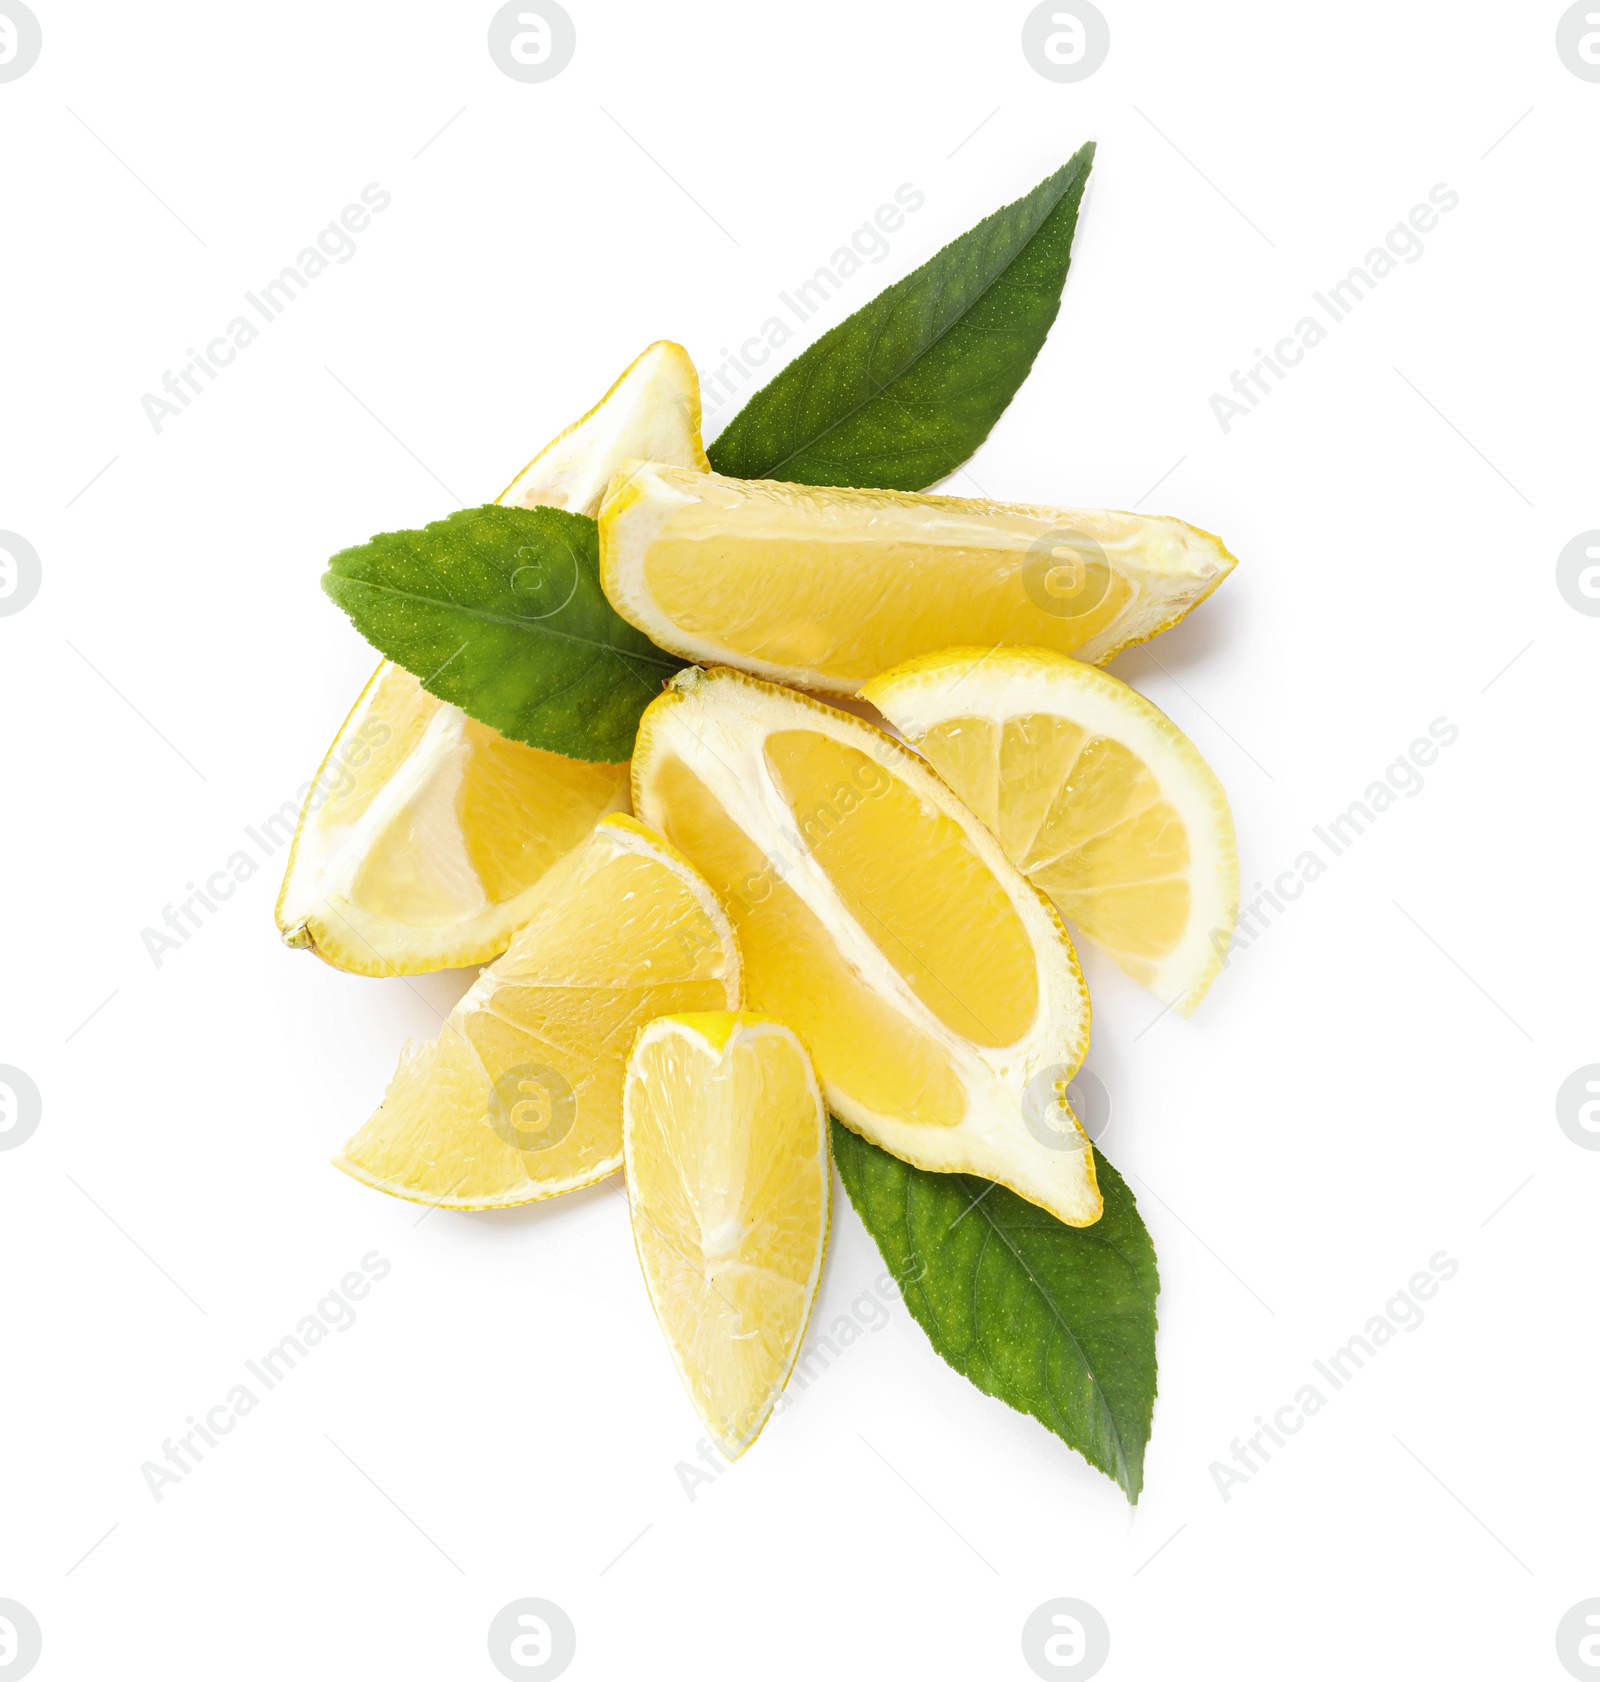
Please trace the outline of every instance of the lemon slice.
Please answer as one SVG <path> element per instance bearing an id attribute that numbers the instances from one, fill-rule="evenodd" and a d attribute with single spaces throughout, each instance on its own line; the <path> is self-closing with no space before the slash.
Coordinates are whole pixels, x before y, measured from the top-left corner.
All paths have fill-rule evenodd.
<path id="1" fill-rule="evenodd" d="M 623 1103 L 626 1172 L 635 1242 L 650 1298 L 685 1387 L 718 1449 L 731 1461 L 749 1447 L 765 1424 L 796 1362 L 817 1290 L 829 1231 L 831 1170 L 826 1108 L 808 1054 L 794 1031 L 766 1017 L 724 1012 L 663 1017 L 642 1029 L 628 1064 Z"/>
<path id="2" fill-rule="evenodd" d="M 1111 675 L 1045 650 L 955 648 L 908 663 L 870 682 L 862 692 L 985 822 L 1010 858 L 1080 931 L 1183 1016 L 1191 1014 L 1219 970 L 1239 912 L 1238 860 L 1230 807 L 1220 783 L 1188 738 L 1153 704 Z"/>
<path id="3" fill-rule="evenodd" d="M 617 611 L 663 647 L 698 662 L 726 662 L 774 681 L 842 696 L 909 658 L 960 643 L 1049 647 L 1095 664 L 1175 623 L 1218 585 L 1236 563 L 1216 538 L 1174 519 L 1101 511 L 1063 510 L 891 492 L 738 480 L 649 462 L 629 465 L 613 480 L 599 515 L 602 585 Z"/>
<path id="4" fill-rule="evenodd" d="M 385 661 L 374 674 L 329 750 L 302 808 L 277 909 L 277 923 L 287 945 L 310 949 L 339 968 L 374 976 L 404 975 L 484 962 L 504 950 L 542 873 L 587 835 L 601 815 L 627 805 L 627 767 L 584 763 L 515 743 L 427 693 L 411 675 Z M 497 500 L 522 506 L 546 504 L 594 515 L 608 479 L 622 459 L 648 452 L 685 466 L 706 466 L 699 435 L 700 405 L 696 372 L 683 347 L 663 341 L 651 346 L 629 367 L 595 408 L 541 451 Z"/>
<path id="5" fill-rule="evenodd" d="M 840 1119 L 885 1149 L 922 1168 L 981 1173 L 1078 1226 L 1096 1221 L 1102 1211 L 1088 1141 L 1076 1121 L 1045 1138 L 1024 1110 L 1024 1099 L 1075 1074 L 1086 1051 L 1090 1005 L 1072 946 L 1053 906 L 1007 860 L 995 840 L 926 765 L 872 724 L 725 668 L 677 676 L 643 716 L 633 763 L 635 809 L 688 857 L 721 897 L 739 937 L 749 1006 L 791 1024 L 811 1050 L 831 1109 Z"/>
<path id="6" fill-rule="evenodd" d="M 682 856 L 630 816 L 609 815 L 541 880 L 528 918 L 504 955 L 481 974 L 430 1045 L 407 1044 L 380 1108 L 346 1144 L 334 1164 L 361 1181 L 393 1195 L 447 1207 L 482 1210 L 527 1202 L 585 1186 L 617 1169 L 622 1160 L 622 1088 L 626 1055 L 640 1026 L 663 1013 L 737 1008 L 740 1002 L 740 961 L 729 922 L 710 890 Z"/>

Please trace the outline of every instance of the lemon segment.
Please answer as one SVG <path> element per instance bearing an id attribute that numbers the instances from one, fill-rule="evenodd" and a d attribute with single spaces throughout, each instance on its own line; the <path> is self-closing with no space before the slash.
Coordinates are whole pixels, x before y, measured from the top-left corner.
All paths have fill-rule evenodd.
<path id="1" fill-rule="evenodd" d="M 529 1202 L 587 1185 L 619 1168 L 622 1156 L 622 1089 L 626 1055 L 640 1026 L 671 1012 L 736 1009 L 741 1001 L 740 961 L 732 930 L 714 895 L 681 854 L 631 817 L 617 813 L 602 820 L 588 838 L 541 877 L 524 923 L 504 954 L 478 977 L 431 1045 L 407 1044 L 380 1108 L 346 1144 L 334 1164 L 366 1184 L 401 1197 L 452 1208 L 483 1209 Z"/>
<path id="2" fill-rule="evenodd" d="M 818 1286 L 830 1226 L 831 1166 L 825 1105 L 807 1050 L 793 1030 L 764 1016 L 725 1012 L 666 1016 L 642 1028 L 628 1063 L 623 1098 L 625 1163 L 635 1244 L 651 1301 L 690 1398 L 718 1449 L 730 1460 L 741 1455 L 762 1430 L 796 1362 Z"/>
<path id="3" fill-rule="evenodd" d="M 1080 931 L 1182 1015 L 1191 1015 L 1220 968 L 1238 916 L 1238 861 L 1231 811 L 1219 781 L 1188 738 L 1153 704 L 1107 673 L 1045 650 L 954 648 L 908 663 L 873 680 L 862 692 L 982 818 L 1012 860 Z"/>
<path id="4" fill-rule="evenodd" d="M 1174 623 L 1217 587 L 1236 562 L 1216 538 L 1174 519 L 1103 511 L 1068 510 L 892 492 L 738 480 L 644 460 L 624 467 L 611 484 L 599 514 L 602 583 L 617 611 L 661 646 L 701 663 L 724 662 L 776 682 L 842 696 L 909 658 L 961 643 L 1048 647 L 1097 664 Z"/>
<path id="5" fill-rule="evenodd" d="M 337 967 L 365 975 L 395 976 L 486 962 L 505 949 L 543 872 L 586 837 L 604 814 L 627 807 L 628 767 L 580 762 L 513 742 L 429 694 L 407 673 L 387 662 L 379 667 L 329 749 L 302 809 L 277 910 L 279 931 L 290 946 L 310 949 Z M 638 357 L 592 410 L 542 450 L 497 500 L 519 506 L 550 505 L 593 516 L 609 478 L 623 460 L 645 453 L 688 467 L 707 467 L 699 436 L 700 404 L 696 371 L 683 347 L 662 341 Z"/>
<path id="6" fill-rule="evenodd" d="M 1071 1078 L 1086 1054 L 1089 1000 L 1067 932 L 1048 900 L 1009 863 L 995 840 L 918 758 L 870 724 L 818 702 L 726 669 L 681 673 L 643 715 L 633 766 L 635 808 L 692 861 L 723 901 L 739 938 L 749 1007 L 788 1022 L 809 1046 L 830 1107 L 842 1121 L 889 1151 L 925 1169 L 981 1173 L 1075 1225 L 1092 1224 L 1101 1208 L 1088 1141 L 1079 1127 L 1043 1140 L 1029 1123 L 1023 1104 L 1031 1083 Z"/>

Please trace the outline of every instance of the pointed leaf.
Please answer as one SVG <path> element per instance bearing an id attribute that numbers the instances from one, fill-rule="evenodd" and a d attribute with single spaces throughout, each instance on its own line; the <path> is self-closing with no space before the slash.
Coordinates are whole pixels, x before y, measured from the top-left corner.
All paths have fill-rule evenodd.
<path id="1" fill-rule="evenodd" d="M 1078 209 L 1096 149 L 1090 142 L 1028 195 L 992 214 L 818 340 L 754 395 L 707 449 L 714 470 L 731 476 L 920 491 L 949 474 L 982 443 L 1026 376 L 1057 314 L 1069 265 Z"/>
<path id="2" fill-rule="evenodd" d="M 596 522 L 584 516 L 546 507 L 528 509 L 491 505 L 459 512 L 419 530 L 390 532 L 333 556 L 323 588 L 381 653 L 418 676 L 426 689 L 514 740 L 579 759 L 616 762 L 630 758 L 640 714 L 684 661 L 660 649 L 616 614 L 600 589 Z"/>
<path id="3" fill-rule="evenodd" d="M 833 1152 L 850 1199 L 902 1289 L 907 1306 L 941 1356 L 980 1389 L 1035 1417 L 1138 1500 L 1156 1390 L 1155 1309 L 1159 1283 L 1153 1246 L 1126 1183 L 1097 1150 L 1095 1162 L 1105 1213 L 1093 1226 L 1073 1229 L 1007 1190 L 975 1176 L 924 1172 L 888 1154 L 834 1120 Z"/>

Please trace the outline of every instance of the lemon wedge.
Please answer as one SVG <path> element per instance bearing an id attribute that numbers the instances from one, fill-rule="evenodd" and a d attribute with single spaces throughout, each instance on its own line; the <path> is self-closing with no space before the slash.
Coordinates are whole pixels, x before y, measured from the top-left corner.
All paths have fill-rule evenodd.
<path id="1" fill-rule="evenodd" d="M 733 479 L 642 461 L 617 473 L 599 514 L 602 582 L 616 611 L 663 647 L 699 663 L 727 663 L 779 683 L 839 695 L 853 694 L 868 680 L 910 658 L 960 643 L 1048 647 L 1095 664 L 1175 623 L 1215 588 L 1236 563 L 1216 538 L 1174 519 L 1112 512 L 1055 509 L 902 493 Z"/>
<path id="2" fill-rule="evenodd" d="M 1102 1212 L 1089 1142 L 1074 1119 L 1044 1138 L 1026 1104 L 1077 1072 L 1088 1044 L 1089 1000 L 1071 943 L 1053 906 L 1010 864 L 991 835 L 921 760 L 872 725 L 828 706 L 727 669 L 681 672 L 643 715 L 633 763 L 634 808 L 692 862 L 721 898 L 739 937 L 749 1007 L 789 1023 L 808 1044 L 832 1112 L 872 1141 L 918 1167 L 983 1174 L 1075 1225 L 1091 1224 Z"/>
<path id="3" fill-rule="evenodd" d="M 635 1243 L 651 1301 L 689 1396 L 718 1449 L 730 1460 L 740 1456 L 762 1430 L 794 1366 L 817 1291 L 829 1231 L 831 1168 L 826 1109 L 807 1051 L 792 1029 L 760 1015 L 721 1012 L 664 1016 L 641 1030 L 628 1063 L 623 1101 L 625 1165 Z"/>
<path id="4" fill-rule="evenodd" d="M 694 471 L 710 471 L 701 442 L 701 403 L 697 372 L 686 350 L 675 342 L 657 341 L 640 354 L 591 410 L 542 449 L 495 501 L 506 506 L 551 506 L 595 516 L 610 478 L 630 458 L 658 459 Z"/>
<path id="5" fill-rule="evenodd" d="M 585 1186 L 618 1169 L 622 1159 L 622 1091 L 626 1056 L 640 1026 L 671 1012 L 735 1009 L 740 1005 L 740 960 L 730 924 L 711 891 L 681 855 L 628 815 L 609 816 L 540 879 L 528 918 L 503 956 L 483 971 L 430 1045 L 407 1044 L 380 1108 L 346 1144 L 334 1164 L 364 1183 L 397 1196 L 451 1208 L 483 1209 L 529 1202 Z"/>
<path id="6" fill-rule="evenodd" d="M 1192 1013 L 1219 970 L 1238 916 L 1238 860 L 1231 812 L 1222 785 L 1188 738 L 1153 704 L 1110 674 L 1045 650 L 954 648 L 907 663 L 871 681 L 861 693 L 919 750 L 997 837 L 1006 854 L 1081 932 L 1184 1017 Z"/>
<path id="7" fill-rule="evenodd" d="M 365 975 L 394 976 L 485 962 L 501 952 L 527 913 L 528 898 L 544 871 L 586 836 L 602 815 L 627 806 L 627 767 L 574 761 L 509 740 L 427 693 L 411 675 L 385 661 L 370 680 L 329 750 L 302 808 L 276 913 L 285 943 L 310 949 L 337 967 Z M 536 456 L 497 500 L 522 507 L 546 504 L 593 516 L 612 472 L 626 458 L 649 452 L 690 468 L 707 466 L 700 439 L 700 403 L 696 370 L 682 346 L 662 341 L 636 359 L 595 407 Z"/>

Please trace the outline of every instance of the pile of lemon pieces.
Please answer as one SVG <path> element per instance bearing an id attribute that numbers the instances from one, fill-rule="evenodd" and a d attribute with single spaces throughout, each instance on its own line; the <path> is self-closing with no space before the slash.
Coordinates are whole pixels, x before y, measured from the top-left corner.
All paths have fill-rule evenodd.
<path id="1" fill-rule="evenodd" d="M 698 379 L 682 347 L 662 341 L 637 358 L 596 407 L 539 453 L 497 500 L 597 517 L 603 590 L 618 613 L 687 664 L 644 713 L 631 766 L 577 761 L 505 739 L 385 662 L 368 683 L 326 756 L 300 822 L 276 915 L 285 940 L 345 970 L 380 977 L 486 964 L 431 1045 L 407 1044 L 382 1103 L 335 1160 L 346 1173 L 389 1194 L 460 1210 L 504 1207 L 572 1191 L 624 1168 L 637 1250 L 652 1302 L 689 1395 L 722 1452 L 737 1457 L 765 1424 L 798 1356 L 825 1255 L 832 1192 L 827 1114 L 918 1168 L 984 1175 L 1076 1227 L 1102 1212 L 1089 1139 L 1061 1096 L 1088 1050 L 1090 999 L 1063 919 L 1184 1016 L 1217 975 L 1238 911 L 1237 853 L 1226 795 L 1192 744 L 1153 704 L 1097 666 L 1183 618 L 1236 564 L 1217 539 L 1174 519 L 718 477 L 701 448 Z"/>

